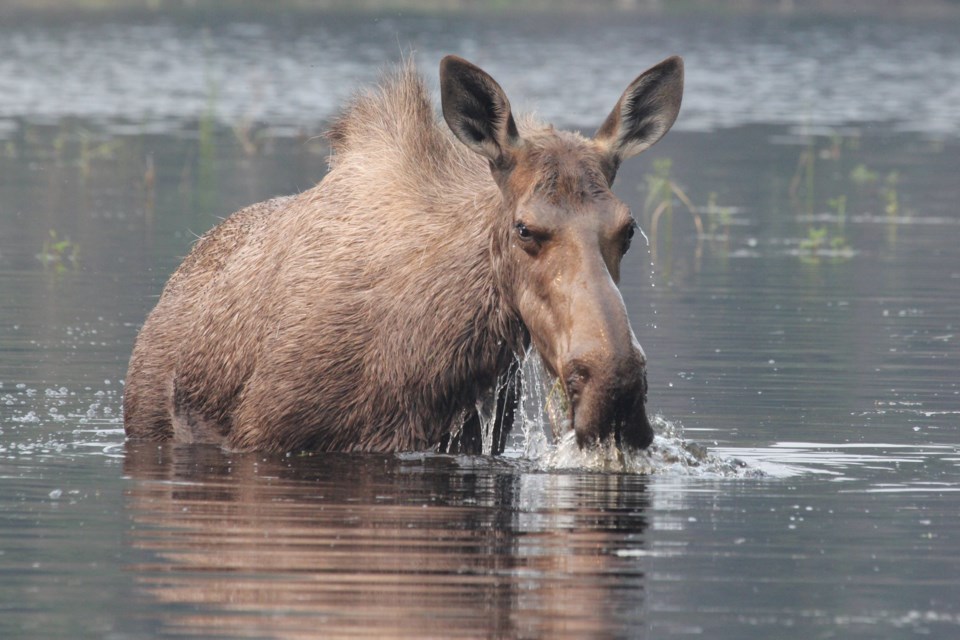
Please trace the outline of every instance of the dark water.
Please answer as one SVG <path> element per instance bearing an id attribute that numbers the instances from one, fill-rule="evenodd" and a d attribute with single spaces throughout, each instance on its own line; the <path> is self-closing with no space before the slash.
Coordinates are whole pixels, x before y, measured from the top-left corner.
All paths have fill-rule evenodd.
<path id="1" fill-rule="evenodd" d="M 197 25 L 167 24 L 0 25 L 0 573 L 0 638 L 306 637 L 887 638 L 960 636 L 960 224 L 958 80 L 960 55 L 956 24 L 678 19 L 661 21 L 571 17 L 534 20 L 427 18 Z M 126 362 L 139 325 L 194 237 L 243 204 L 310 187 L 324 174 L 326 148 L 314 137 L 341 98 L 399 54 L 398 43 L 417 46 L 417 59 L 431 75 L 441 52 L 458 51 L 489 67 L 518 104 L 538 104 L 543 116 L 589 130 L 604 115 L 626 82 L 648 64 L 676 51 L 688 57 L 688 99 L 676 132 L 620 172 L 617 190 L 643 222 L 652 246 L 636 243 L 624 270 L 623 295 L 650 362 L 651 406 L 663 431 L 647 475 L 593 470 L 534 451 L 522 437 L 504 459 L 431 455 L 275 457 L 184 447 L 124 444 L 120 412 Z M 647 195 L 671 182 L 693 201 L 701 227 L 679 197 L 652 223 L 659 201 Z M 675 458 L 684 439 L 708 446 L 709 459 Z"/>

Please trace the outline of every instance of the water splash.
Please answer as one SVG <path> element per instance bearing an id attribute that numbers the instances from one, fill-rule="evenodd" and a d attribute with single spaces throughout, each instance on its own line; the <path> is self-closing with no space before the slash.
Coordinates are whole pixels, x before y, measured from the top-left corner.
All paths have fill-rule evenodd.
<path id="1" fill-rule="evenodd" d="M 62 386 L 40 389 L 19 382 L 12 393 L 4 394 L 0 399 L 4 409 L 0 414 L 0 433 L 4 438 L 0 445 L 0 457 L 47 456 L 59 457 L 82 453 L 104 454 L 111 457 L 122 455 L 124 436 L 120 406 L 122 393 L 121 389 L 113 388 L 95 390 L 89 387 L 72 389 Z"/>
<path id="2" fill-rule="evenodd" d="M 619 473 L 681 475 L 703 477 L 764 477 L 764 472 L 735 458 L 712 454 L 705 446 L 684 439 L 681 424 L 656 415 L 650 420 L 655 432 L 654 442 L 645 451 L 621 450 L 610 440 L 582 450 L 567 417 L 562 388 L 547 370 L 539 354 L 532 348 L 522 360 L 520 371 L 521 392 L 515 417 L 513 440 L 508 446 L 508 452 L 528 458 L 543 470 L 582 470 Z"/>
<path id="3" fill-rule="evenodd" d="M 567 416 L 566 399 L 556 377 L 549 373 L 538 353 L 532 349 L 475 405 L 481 428 L 483 454 L 491 457 L 497 445 L 497 424 L 505 420 L 512 409 L 514 416 L 514 427 L 504 453 L 507 458 L 522 459 L 525 464 L 544 471 L 577 470 L 616 473 L 681 475 L 699 477 L 756 477 L 766 475 L 759 464 L 748 464 L 710 452 L 703 446 L 684 439 L 680 424 L 656 415 L 651 421 L 656 433 L 652 446 L 643 451 L 621 451 L 610 441 L 585 449 L 579 447 Z M 0 444 L 0 456 L 99 454 L 115 457 L 124 455 L 124 435 L 120 405 L 122 390 L 117 388 L 72 390 L 65 387 L 38 389 L 22 384 L 0 398 L 8 408 L 0 418 L 0 433 L 12 437 L 12 441 Z M 515 407 L 504 399 L 515 395 Z M 74 426 L 65 432 L 62 426 L 65 421 Z"/>
<path id="4" fill-rule="evenodd" d="M 494 455 L 500 446 L 497 441 L 499 437 L 497 424 L 503 424 L 507 417 L 507 413 L 510 409 L 508 397 L 514 396 L 519 384 L 518 372 L 511 368 L 507 373 L 498 378 L 493 388 L 477 400 L 475 407 L 477 417 L 479 421 L 482 441 L 482 454 L 487 455 Z"/>
<path id="5" fill-rule="evenodd" d="M 586 449 L 580 449 L 573 431 L 566 432 L 547 453 L 537 461 L 540 468 L 546 470 L 577 469 L 604 472 L 650 475 L 678 475 L 705 478 L 757 478 L 766 476 L 764 472 L 732 457 L 725 457 L 711 453 L 704 445 L 684 439 L 681 426 L 660 416 L 655 416 L 651 421 L 656 433 L 652 444 L 645 451 L 621 450 L 610 440 Z"/>
<path id="6" fill-rule="evenodd" d="M 551 400 L 550 392 L 557 389 L 556 378 L 548 372 L 538 352 L 530 348 L 520 364 L 520 387 L 521 393 L 518 400 L 518 410 L 515 417 L 514 432 L 522 435 L 522 439 L 519 443 L 524 456 L 532 460 L 541 459 L 551 451 L 555 435 L 565 424 L 555 424 L 556 420 L 566 420 L 559 416 L 557 411 L 550 412 Z"/>

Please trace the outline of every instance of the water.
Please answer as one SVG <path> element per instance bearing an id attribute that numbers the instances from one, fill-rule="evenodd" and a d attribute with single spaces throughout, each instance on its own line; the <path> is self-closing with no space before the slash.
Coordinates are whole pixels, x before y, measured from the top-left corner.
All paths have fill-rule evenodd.
<path id="1" fill-rule="evenodd" d="M 960 635 L 960 325 L 960 191 L 955 178 L 960 156 L 955 94 L 960 53 L 955 23 L 822 20 L 555 18 L 345 18 L 260 24 L 223 22 L 207 27 L 174 22 L 0 25 L 0 500 L 0 636 L 7 638 L 303 637 L 950 638 Z M 644 225 L 652 247 L 637 241 L 624 267 L 623 290 L 633 324 L 650 362 L 650 406 L 660 433 L 650 453 L 628 459 L 580 454 L 569 442 L 519 433 L 504 457 L 225 454 L 205 447 L 124 445 L 120 415 L 125 367 L 136 332 L 168 276 L 197 235 L 243 204 L 306 188 L 323 176 L 326 149 L 316 135 L 341 98 L 396 56 L 408 44 L 431 75 L 441 52 L 458 51 L 493 70 L 516 104 L 538 105 L 543 116 L 588 130 L 606 113 L 624 83 L 649 63 L 677 51 L 687 56 L 689 92 L 677 131 L 621 171 L 616 188 Z M 703 234 L 679 199 L 653 230 L 644 202 L 651 175 L 668 176 L 696 205 Z M 604 58 L 592 46 L 599 34 L 610 34 Z"/>
<path id="2" fill-rule="evenodd" d="M 647 67 L 675 52 L 687 61 L 687 86 L 679 129 L 702 130 L 760 122 L 831 125 L 841 122 L 886 122 L 896 129 L 940 134 L 960 132 L 960 60 L 957 56 L 956 21 L 926 22 L 747 18 L 655 19 L 648 16 L 587 15 L 483 16 L 292 16 L 279 14 L 275 19 L 256 23 L 211 18 L 199 24 L 163 18 L 145 23 L 98 21 L 0 26 L 0 117 L 50 122 L 73 116 L 96 121 L 118 132 L 173 129 L 210 111 L 222 123 L 259 122 L 280 130 L 311 128 L 331 116 L 354 91 L 376 80 L 379 66 L 406 53 L 423 64 L 435 84 L 437 61 L 453 50 L 490 71 L 503 85 L 513 88 L 514 106 L 533 106 L 553 122 L 570 127 L 597 128 L 630 79 Z M 605 43 L 603 54 L 584 55 L 598 40 Z"/>

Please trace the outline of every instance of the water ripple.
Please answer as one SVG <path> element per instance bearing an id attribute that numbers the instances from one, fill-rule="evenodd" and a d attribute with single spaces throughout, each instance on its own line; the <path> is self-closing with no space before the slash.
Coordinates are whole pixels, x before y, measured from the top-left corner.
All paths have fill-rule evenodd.
<path id="1" fill-rule="evenodd" d="M 352 18 L 318 16 L 294 27 L 233 22 L 213 30 L 162 23 L 132 25 L 115 23 L 0 30 L 0 136 L 4 118 L 47 122 L 73 116 L 150 130 L 177 131 L 185 123 L 209 116 L 227 124 L 255 121 L 310 130 L 331 117 L 356 88 L 375 80 L 379 68 L 398 60 L 401 48 L 417 47 L 416 58 L 433 83 L 439 57 L 453 51 L 472 58 L 492 72 L 521 106 L 536 107 L 544 116 L 565 126 L 595 125 L 615 101 L 620 87 L 645 67 L 672 53 L 683 53 L 687 62 L 687 86 L 679 129 L 710 130 L 752 123 L 784 123 L 824 127 L 860 122 L 886 123 L 888 128 L 953 136 L 960 132 L 960 43 L 952 26 L 848 21 L 813 24 L 749 21 L 623 19 L 518 18 L 508 23 L 458 18 L 448 20 Z M 608 55 L 595 55 L 597 41 L 608 43 Z"/>

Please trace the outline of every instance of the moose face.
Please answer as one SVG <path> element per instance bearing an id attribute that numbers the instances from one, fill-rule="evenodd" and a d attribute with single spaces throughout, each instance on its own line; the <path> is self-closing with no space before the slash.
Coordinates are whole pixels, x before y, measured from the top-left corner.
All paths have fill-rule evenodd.
<path id="1" fill-rule="evenodd" d="M 511 265 L 511 299 L 547 367 L 562 381 L 568 401 L 568 416 L 581 446 L 613 436 L 619 444 L 644 449 L 654 437 L 645 409 L 647 387 L 645 357 L 631 327 L 619 289 L 620 263 L 638 226 L 625 205 L 609 190 L 621 162 L 653 145 L 671 127 L 679 111 L 683 82 L 683 62 L 674 56 L 653 67 L 630 84 L 592 140 L 548 127 L 520 136 L 503 90 L 488 74 L 464 60 L 449 55 L 441 64 L 441 85 L 444 117 L 458 139 L 489 160 L 491 171 L 503 195 L 510 238 L 503 251 Z"/>

